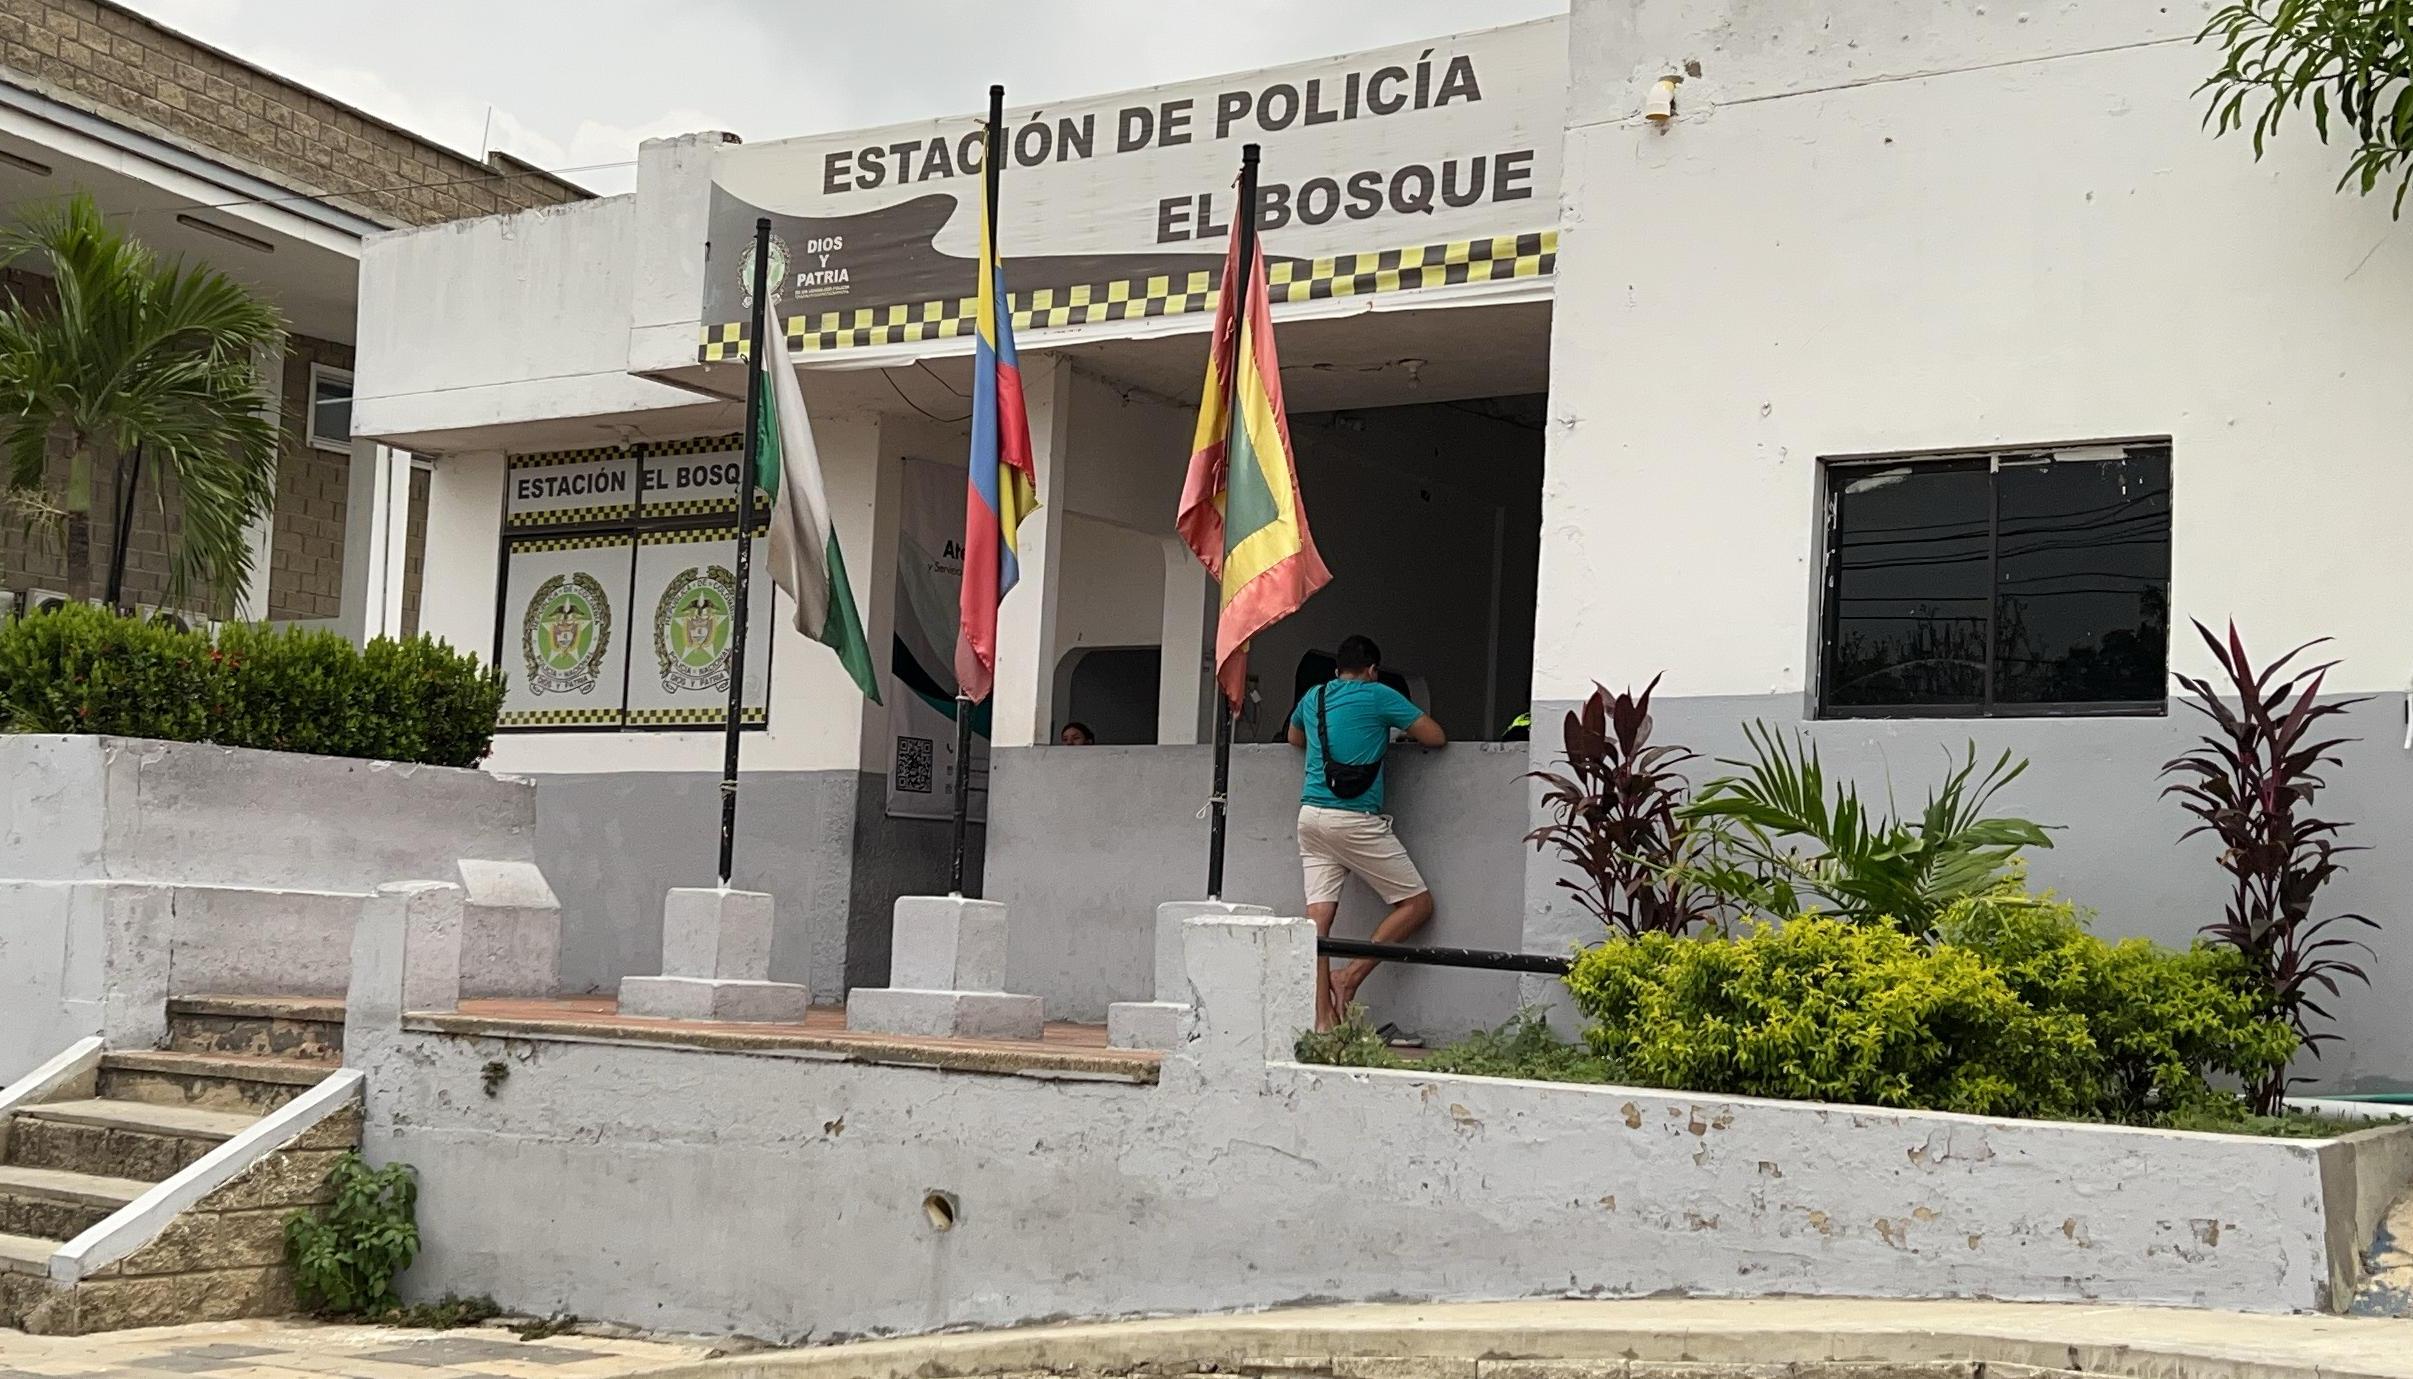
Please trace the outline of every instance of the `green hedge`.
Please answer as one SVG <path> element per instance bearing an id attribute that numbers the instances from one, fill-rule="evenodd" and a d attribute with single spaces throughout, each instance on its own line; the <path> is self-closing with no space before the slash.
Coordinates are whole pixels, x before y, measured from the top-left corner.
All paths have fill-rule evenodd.
<path id="1" fill-rule="evenodd" d="M 215 636 L 154 625 L 95 607 L 77 605 L 26 616 L 0 628 L 0 711 L 8 731 L 115 735 L 465 767 L 487 756 L 504 694 L 504 674 L 425 636 L 402 641 L 378 637 L 363 649 L 332 633 L 230 623 Z"/>
<path id="2" fill-rule="evenodd" d="M 1626 1081 L 1671 1089 L 2048 1119 L 2078 1119 L 2205 1128 L 2244 1120 L 2244 1103 L 2215 1079 L 2265 1074 L 2295 1051 L 2296 1035 L 2254 995 L 2248 971 L 2227 954 L 2204 947 L 2175 952 L 2138 939 L 2111 945 L 2087 932 L 2068 905 L 2013 893 L 1965 901 L 1948 911 L 1935 944 L 1880 924 L 1855 924 L 1813 914 L 1733 938 L 1612 940 L 1581 955 L 1566 984 L 1590 1021 L 1590 1047 Z"/>

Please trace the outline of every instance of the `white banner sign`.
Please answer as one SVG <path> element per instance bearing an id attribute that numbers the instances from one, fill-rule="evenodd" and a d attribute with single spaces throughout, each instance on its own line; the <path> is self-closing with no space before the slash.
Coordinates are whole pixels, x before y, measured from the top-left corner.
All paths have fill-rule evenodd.
<path id="1" fill-rule="evenodd" d="M 953 652 L 959 629 L 965 482 L 961 467 L 910 459 L 903 465 L 894 648 L 885 691 L 891 736 L 886 812 L 894 818 L 951 818 L 957 768 Z M 970 817 L 985 821 L 988 766 L 988 705 L 975 711 Z"/>
<path id="2" fill-rule="evenodd" d="M 1551 19 L 1239 75 L 1007 111 L 998 232 L 1017 311 L 1042 328 L 1199 311 L 1223 255 L 1242 144 L 1262 144 L 1260 222 L 1280 301 L 1533 277 L 1552 268 L 1565 104 L 1566 21 Z M 705 359 L 731 357 L 749 306 L 754 221 L 772 218 L 774 302 L 806 349 L 959 335 L 976 262 L 984 115 L 722 149 L 717 153 L 704 310 Z"/>

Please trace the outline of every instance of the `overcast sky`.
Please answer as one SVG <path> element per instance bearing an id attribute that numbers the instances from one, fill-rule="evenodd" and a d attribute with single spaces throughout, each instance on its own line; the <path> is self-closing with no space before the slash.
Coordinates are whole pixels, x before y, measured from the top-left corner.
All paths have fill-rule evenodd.
<path id="1" fill-rule="evenodd" d="M 1565 12 L 1566 0 L 1221 0 L 1201 5 L 1143 0 L 473 0 L 131 0 L 132 7 L 181 31 L 473 156 L 482 140 L 608 194 L 630 187 L 637 141 L 707 128 L 731 130 L 750 141 L 972 112 L 984 105 L 988 83 L 1003 81 L 1013 104 L 1040 102 L 1256 68 Z"/>

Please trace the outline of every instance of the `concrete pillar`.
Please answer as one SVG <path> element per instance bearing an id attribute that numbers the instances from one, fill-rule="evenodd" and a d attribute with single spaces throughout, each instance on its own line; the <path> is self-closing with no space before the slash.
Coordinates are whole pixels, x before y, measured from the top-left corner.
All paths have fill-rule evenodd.
<path id="1" fill-rule="evenodd" d="M 534 863 L 464 859 L 456 863 L 464 893 L 461 994 L 467 997 L 550 997 L 559 990 L 560 904 L 539 868 Z"/>
<path id="2" fill-rule="evenodd" d="M 272 497 L 268 510 L 247 527 L 245 535 L 251 558 L 251 578 L 243 598 L 230 612 L 239 621 L 266 621 L 269 616 L 276 500 Z M 275 430 L 280 451 L 285 433 L 283 423 L 283 382 L 285 351 L 282 341 L 272 346 L 264 345 L 254 349 L 253 369 L 264 398 L 263 416 Z"/>
<path id="3" fill-rule="evenodd" d="M 1311 920 L 1246 915 L 1208 916 L 1184 920 L 1183 966 L 1191 1004 L 1179 1053 L 1205 1079 L 1255 1076 L 1268 1062 L 1292 1060 L 1298 1035 L 1314 1027 L 1313 969 L 1316 935 Z"/>
<path id="4" fill-rule="evenodd" d="M 1211 740 L 1211 655 L 1217 590 L 1193 552 L 1178 536 L 1162 538 L 1165 570 L 1161 635 L 1158 744 L 1163 745 L 1192 745 Z"/>
<path id="5" fill-rule="evenodd" d="M 1061 654 L 1057 629 L 1061 587 L 1060 560 L 1068 506 L 1061 498 L 1068 468 L 1072 373 L 1069 364 L 1050 355 L 1024 359 L 1025 394 L 1042 507 L 1021 526 L 1019 538 L 1020 583 L 1005 598 L 999 613 L 999 652 L 992 720 L 992 745 L 999 747 L 1031 746 L 1052 740 L 1054 667 Z"/>
<path id="6" fill-rule="evenodd" d="M 353 441 L 347 490 L 343 581 L 337 628 L 356 642 L 399 633 L 401 622 L 403 555 L 407 545 L 410 455 L 361 437 Z"/>
<path id="7" fill-rule="evenodd" d="M 619 1014 L 655 1018 L 773 1023 L 802 1023 L 810 1006 L 808 985 L 769 981 L 773 946 L 774 899 L 770 894 L 707 888 L 672 888 L 664 898 L 663 975 L 626 977 L 619 986 Z"/>
<path id="8" fill-rule="evenodd" d="M 1044 1031 L 1044 1015 L 1041 997 L 1005 992 L 1007 913 L 1004 903 L 953 896 L 905 896 L 894 907 L 889 987 L 853 989 L 848 998 L 847 1019 L 849 1030 L 923 1036 L 1004 1039 L 1038 1039 Z"/>
<path id="9" fill-rule="evenodd" d="M 1185 952 L 1187 923 L 1190 919 L 1242 916 L 1270 916 L 1272 912 L 1266 907 L 1219 901 L 1180 901 L 1159 904 L 1155 915 L 1153 992 L 1150 1001 L 1112 1003 L 1108 1009 L 1108 1042 L 1111 1047 L 1168 1050 L 1179 1047 L 1190 1006 Z"/>
<path id="10" fill-rule="evenodd" d="M 464 890 L 446 882 L 410 881 L 383 885 L 362 903 L 354 933 L 346 1007 L 347 1024 L 375 1030 L 396 1028 L 405 1012 L 456 1010 L 460 997 Z"/>

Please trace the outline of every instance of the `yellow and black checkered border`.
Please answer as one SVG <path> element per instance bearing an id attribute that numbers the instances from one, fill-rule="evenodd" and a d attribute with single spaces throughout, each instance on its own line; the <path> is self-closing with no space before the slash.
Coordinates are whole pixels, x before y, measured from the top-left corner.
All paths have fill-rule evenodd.
<path id="1" fill-rule="evenodd" d="M 629 502 L 598 506 L 545 509 L 511 514 L 505 524 L 510 529 L 542 528 L 622 520 L 630 517 L 635 509 Z"/>
<path id="2" fill-rule="evenodd" d="M 733 497 L 706 499 L 686 499 L 647 503 L 644 507 L 642 515 L 648 518 L 731 515 L 737 506 Z M 755 508 L 758 513 L 768 512 L 771 505 L 769 497 L 757 490 Z M 723 539 L 732 533 L 724 532 Z"/>
<path id="3" fill-rule="evenodd" d="M 742 433 L 726 433 L 664 442 L 647 442 L 638 447 L 646 458 L 742 451 L 743 439 Z"/>
<path id="4" fill-rule="evenodd" d="M 627 458 L 636 454 L 632 445 L 610 445 L 562 451 L 513 453 L 507 456 L 507 466 L 512 469 L 540 468 Z"/>
<path id="5" fill-rule="evenodd" d="M 514 555 L 536 552 L 552 552 L 606 549 L 617 547 L 625 548 L 630 542 L 630 536 L 626 532 L 573 535 L 554 537 L 511 538 L 509 551 Z"/>
<path id="6" fill-rule="evenodd" d="M 735 526 L 680 529 L 642 532 L 637 538 L 640 544 L 650 546 L 707 543 L 729 543 L 734 545 L 736 530 Z M 756 539 L 760 540 L 763 534 L 759 529 L 755 533 Z"/>
<path id="7" fill-rule="evenodd" d="M 1278 304 L 1475 283 L 1537 278 L 1554 274 L 1558 233 L 1547 231 L 1268 264 L 1269 296 Z M 1162 274 L 1149 278 L 1009 294 L 1016 331 L 1190 314 L 1213 309 L 1218 299 L 1211 271 L 1195 270 L 1179 278 Z M 785 323 L 792 349 L 814 351 L 920 342 L 968 333 L 976 302 L 970 297 L 790 316 Z M 731 322 L 703 327 L 699 357 L 704 363 L 742 359 L 746 344 L 745 324 Z"/>
<path id="8" fill-rule="evenodd" d="M 499 715 L 496 726 L 505 728 L 524 727 L 618 726 L 623 719 L 619 709 L 566 708 L 508 711 Z"/>
<path id="9" fill-rule="evenodd" d="M 723 726 L 726 718 L 726 706 L 631 709 L 626 720 L 632 726 Z M 740 724 L 761 724 L 767 722 L 767 711 L 759 707 L 747 707 L 740 710 Z"/>

